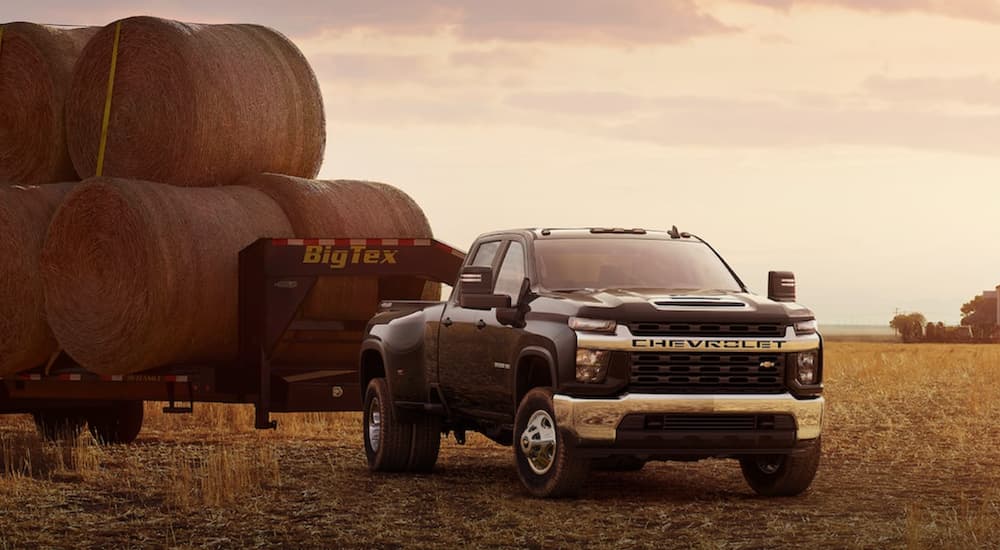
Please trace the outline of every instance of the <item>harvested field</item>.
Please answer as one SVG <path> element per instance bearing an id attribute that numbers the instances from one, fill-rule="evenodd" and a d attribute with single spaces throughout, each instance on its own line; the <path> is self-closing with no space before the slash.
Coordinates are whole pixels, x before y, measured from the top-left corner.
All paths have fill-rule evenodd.
<path id="1" fill-rule="evenodd" d="M 995 536 L 1000 530 L 1000 424 L 1000 346 L 834 343 L 827 350 L 828 411 L 823 462 L 812 491 L 799 498 L 766 500 L 751 495 L 735 462 L 656 463 L 637 473 L 597 473 L 579 500 L 547 502 L 526 498 L 513 469 L 510 450 L 473 436 L 465 448 L 446 442 L 434 475 L 371 476 L 365 467 L 358 414 L 280 416 L 278 432 L 253 432 L 250 407 L 197 406 L 194 416 L 164 416 L 149 404 L 147 426 L 136 445 L 120 448 L 97 448 L 84 436 L 68 447 L 40 443 L 27 417 L 0 418 L 0 499 L 5 503 L 0 521 L 0 549 L 33 546 L 126 547 L 241 547 L 282 545 L 292 547 L 646 547 L 755 548 L 826 546 L 849 548 L 953 548 L 998 547 Z"/>

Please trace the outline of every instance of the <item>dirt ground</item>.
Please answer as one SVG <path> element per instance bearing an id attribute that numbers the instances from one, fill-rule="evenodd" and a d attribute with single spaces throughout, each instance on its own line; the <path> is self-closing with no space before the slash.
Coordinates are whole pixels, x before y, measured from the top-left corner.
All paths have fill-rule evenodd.
<path id="1" fill-rule="evenodd" d="M 636 473 L 595 473 L 580 499 L 542 502 L 525 496 L 512 465 L 512 451 L 475 436 L 463 447 L 446 441 L 433 475 L 371 475 L 364 464 L 359 414 L 278 416 L 278 431 L 253 432 L 250 408 L 230 406 L 197 406 L 194 416 L 162 415 L 155 404 L 147 404 L 147 424 L 136 445 L 114 448 L 97 448 L 87 434 L 68 446 L 41 443 L 28 417 L 0 417 L 0 549 L 47 547 L 182 547 L 238 548 L 282 546 L 299 548 L 492 547 L 565 548 L 590 547 L 767 548 L 815 546 L 845 548 L 1000 548 L 1000 346 L 830 343 L 825 372 L 828 406 L 821 471 L 808 494 L 791 499 L 756 498 L 745 484 L 736 462 L 654 463 Z"/>

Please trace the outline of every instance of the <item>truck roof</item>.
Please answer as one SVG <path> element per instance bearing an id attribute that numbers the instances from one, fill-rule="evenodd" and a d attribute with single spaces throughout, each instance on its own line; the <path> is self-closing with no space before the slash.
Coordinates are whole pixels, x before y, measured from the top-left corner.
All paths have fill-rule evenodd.
<path id="1" fill-rule="evenodd" d="M 679 232 L 675 226 L 669 231 L 636 228 L 586 227 L 578 228 L 541 228 L 543 227 L 514 229 L 499 231 L 494 231 L 481 235 L 480 238 L 494 236 L 518 234 L 533 240 L 616 237 L 625 236 L 650 239 L 692 239 L 691 235 L 685 232 Z"/>

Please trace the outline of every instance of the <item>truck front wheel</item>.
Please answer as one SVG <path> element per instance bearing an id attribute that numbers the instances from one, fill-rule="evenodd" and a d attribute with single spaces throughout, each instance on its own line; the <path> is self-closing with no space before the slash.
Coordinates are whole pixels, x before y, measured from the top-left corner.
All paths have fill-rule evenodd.
<path id="1" fill-rule="evenodd" d="M 110 408 L 97 410 L 91 413 L 88 417 L 89 430 L 98 443 L 106 445 L 129 444 L 135 441 L 141 430 L 144 418 L 144 401 L 116 401 Z"/>
<path id="2" fill-rule="evenodd" d="M 382 378 L 376 378 L 370 381 L 366 391 L 364 405 L 364 444 L 370 470 L 384 472 L 402 472 L 408 468 L 413 438 L 413 425 L 401 422 L 393 405 L 393 401 L 386 380 Z"/>
<path id="3" fill-rule="evenodd" d="M 807 449 L 798 454 L 749 456 L 740 459 L 741 468 L 745 479 L 752 489 L 761 496 L 794 496 L 802 493 L 809 487 L 817 472 L 821 453 L 821 442 L 818 437 Z"/>
<path id="4" fill-rule="evenodd" d="M 538 497 L 554 497 L 573 496 L 578 492 L 589 472 L 590 461 L 579 456 L 572 441 L 559 428 L 555 421 L 551 391 L 546 388 L 536 388 L 529 391 L 522 400 L 516 413 L 514 435 L 514 451 L 518 474 L 522 482 L 531 494 Z"/>

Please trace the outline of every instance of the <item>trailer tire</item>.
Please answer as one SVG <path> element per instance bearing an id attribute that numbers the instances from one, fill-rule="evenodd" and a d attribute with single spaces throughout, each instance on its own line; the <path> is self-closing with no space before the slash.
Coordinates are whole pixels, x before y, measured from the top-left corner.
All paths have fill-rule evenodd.
<path id="1" fill-rule="evenodd" d="M 818 437 L 804 452 L 783 456 L 752 456 L 740 458 L 740 464 L 745 480 L 758 495 L 768 497 L 795 496 L 807 490 L 816 475 L 821 455 L 821 441 Z"/>
<path id="2" fill-rule="evenodd" d="M 37 432 L 46 441 L 74 440 L 80 435 L 86 422 L 86 418 L 81 414 L 73 411 L 57 410 L 51 410 L 32 413 Z"/>
<path id="3" fill-rule="evenodd" d="M 402 422 L 394 405 L 392 396 L 385 378 L 374 378 L 369 383 L 365 393 L 363 430 L 364 434 L 364 444 L 370 471 L 387 472 L 399 472 L 406 471 L 409 465 L 413 440 L 413 425 Z"/>
<path id="4" fill-rule="evenodd" d="M 141 430 L 144 418 L 144 401 L 115 401 L 110 408 L 94 411 L 88 418 L 90 432 L 99 444 L 108 445 L 129 444 L 135 441 Z"/>
<path id="5" fill-rule="evenodd" d="M 514 454 L 519 477 L 524 485 L 533 496 L 547 498 L 576 496 L 590 471 L 590 460 L 578 455 L 574 438 L 568 435 L 556 425 L 551 390 L 547 388 L 534 388 L 525 395 L 517 409 L 514 431 Z"/>
<path id="6" fill-rule="evenodd" d="M 413 435 L 408 467 L 408 471 L 419 473 L 428 473 L 432 471 L 438 458 L 442 434 L 441 430 L 442 422 L 439 416 L 420 413 L 414 413 L 415 420 L 412 426 Z"/>

